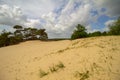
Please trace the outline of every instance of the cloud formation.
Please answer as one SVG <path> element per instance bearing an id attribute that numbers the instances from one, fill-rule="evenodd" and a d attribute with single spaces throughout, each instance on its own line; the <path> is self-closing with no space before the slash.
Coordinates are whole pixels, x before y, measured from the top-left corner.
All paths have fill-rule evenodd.
<path id="1" fill-rule="evenodd" d="M 22 25 L 26 20 L 26 16 L 23 15 L 20 7 L 14 6 L 15 7 L 10 7 L 7 5 L 0 5 L 0 24 L 8 25 L 12 26 L 11 25 L 17 24 Z"/>
<path id="2" fill-rule="evenodd" d="M 98 23 L 107 26 L 107 21 L 103 22 L 98 22 L 98 18 L 100 18 L 100 16 L 105 15 L 111 18 L 117 17 L 120 16 L 120 9 L 119 11 L 120 4 L 119 6 L 120 0 L 81 0 L 42 0 L 36 0 L 38 1 L 30 0 L 13 0 L 12 2 L 9 0 L 0 0 L 0 24 L 3 25 L 3 24 L 5 25 L 12 26 L 18 24 L 27 27 L 45 28 L 47 31 L 50 38 L 57 37 L 70 37 L 71 34 L 76 25 L 80 23 L 80 24 L 85 25 L 88 30 L 88 32 L 96 31 L 92 24 L 97 22 Z M 103 28 L 102 26 L 101 28 Z"/>
<path id="3" fill-rule="evenodd" d="M 105 30 L 108 31 L 109 30 L 109 26 L 112 26 L 116 20 L 107 20 L 109 21 L 105 22 L 105 27 L 106 25 Z"/>

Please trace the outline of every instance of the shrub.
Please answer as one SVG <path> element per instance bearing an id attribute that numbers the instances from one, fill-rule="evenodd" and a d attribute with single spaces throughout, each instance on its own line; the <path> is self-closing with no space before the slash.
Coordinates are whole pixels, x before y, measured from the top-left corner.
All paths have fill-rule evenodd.
<path id="1" fill-rule="evenodd" d="M 71 34 L 71 39 L 75 39 L 87 37 L 87 33 L 85 27 L 83 25 L 79 24 L 76 26 L 76 31 L 75 29 L 72 35 Z"/>
<path id="2" fill-rule="evenodd" d="M 117 21 L 114 22 L 112 26 L 111 24 L 109 27 L 109 34 L 112 35 L 120 35 L 120 16 L 117 20 Z"/>
<path id="3" fill-rule="evenodd" d="M 96 31 L 92 33 L 89 33 L 89 37 L 100 36 L 103 34 L 99 31 Z"/>

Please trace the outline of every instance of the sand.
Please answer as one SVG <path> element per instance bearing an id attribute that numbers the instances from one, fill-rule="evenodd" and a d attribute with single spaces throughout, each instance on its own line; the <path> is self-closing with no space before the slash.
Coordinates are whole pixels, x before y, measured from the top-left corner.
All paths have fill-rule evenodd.
<path id="1" fill-rule="evenodd" d="M 108 36 L 106 37 L 96 37 L 80 39 L 75 40 L 51 41 L 46 42 L 40 41 L 28 41 L 15 45 L 0 48 L 0 80 L 120 80 L 120 36 Z M 60 66 L 60 62 L 63 66 L 58 67 L 59 64 Z"/>

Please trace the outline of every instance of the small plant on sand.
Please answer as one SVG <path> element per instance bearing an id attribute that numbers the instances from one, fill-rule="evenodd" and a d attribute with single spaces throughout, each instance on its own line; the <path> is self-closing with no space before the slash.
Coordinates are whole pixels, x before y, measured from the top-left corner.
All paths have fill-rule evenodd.
<path id="1" fill-rule="evenodd" d="M 64 52 L 64 50 L 59 50 L 58 53 L 60 53 Z"/>
<path id="2" fill-rule="evenodd" d="M 54 65 L 51 67 L 49 67 L 50 72 L 52 73 L 57 71 L 58 70 Z"/>
<path id="3" fill-rule="evenodd" d="M 39 73 L 40 77 L 41 78 L 49 74 L 49 72 L 46 72 L 40 69 Z"/>
<path id="4" fill-rule="evenodd" d="M 63 50 L 69 50 L 71 48 L 68 47 Z"/>
<path id="5" fill-rule="evenodd" d="M 57 53 L 61 53 L 65 51 L 71 49 L 68 47 L 64 49 L 62 49 L 57 51 Z"/>
<path id="6" fill-rule="evenodd" d="M 87 80 L 85 79 L 89 78 L 89 74 L 90 76 L 89 71 L 87 71 L 83 73 L 81 73 L 77 71 L 75 75 L 75 77 L 79 78 L 81 80 Z"/>
<path id="7" fill-rule="evenodd" d="M 77 41 L 73 43 L 72 46 L 73 46 L 79 43 L 79 41 Z"/>
<path id="8" fill-rule="evenodd" d="M 61 62 L 59 62 L 59 64 L 54 65 L 51 67 L 49 67 L 50 72 L 52 73 L 58 71 L 60 69 L 61 69 L 65 68 L 64 64 Z"/>
<path id="9" fill-rule="evenodd" d="M 64 64 L 61 62 L 60 61 L 58 65 L 56 65 L 56 67 L 61 68 L 65 68 Z"/>

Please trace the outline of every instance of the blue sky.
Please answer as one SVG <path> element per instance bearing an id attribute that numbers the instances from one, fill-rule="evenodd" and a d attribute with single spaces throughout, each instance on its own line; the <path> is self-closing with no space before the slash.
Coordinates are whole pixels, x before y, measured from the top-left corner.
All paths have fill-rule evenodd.
<path id="1" fill-rule="evenodd" d="M 45 28 L 47 32 L 49 37 L 52 38 L 70 37 L 71 34 L 77 24 L 81 24 L 85 26 L 86 27 L 88 32 L 100 31 L 104 31 L 108 30 L 108 25 L 113 23 L 120 15 L 120 11 L 119 9 L 120 5 L 120 0 L 11 0 L 0 0 L 0 32 L 4 29 L 6 29 L 8 31 L 13 31 L 15 30 L 11 28 L 15 25 L 21 25 L 24 27 L 30 27 L 41 28 Z"/>

